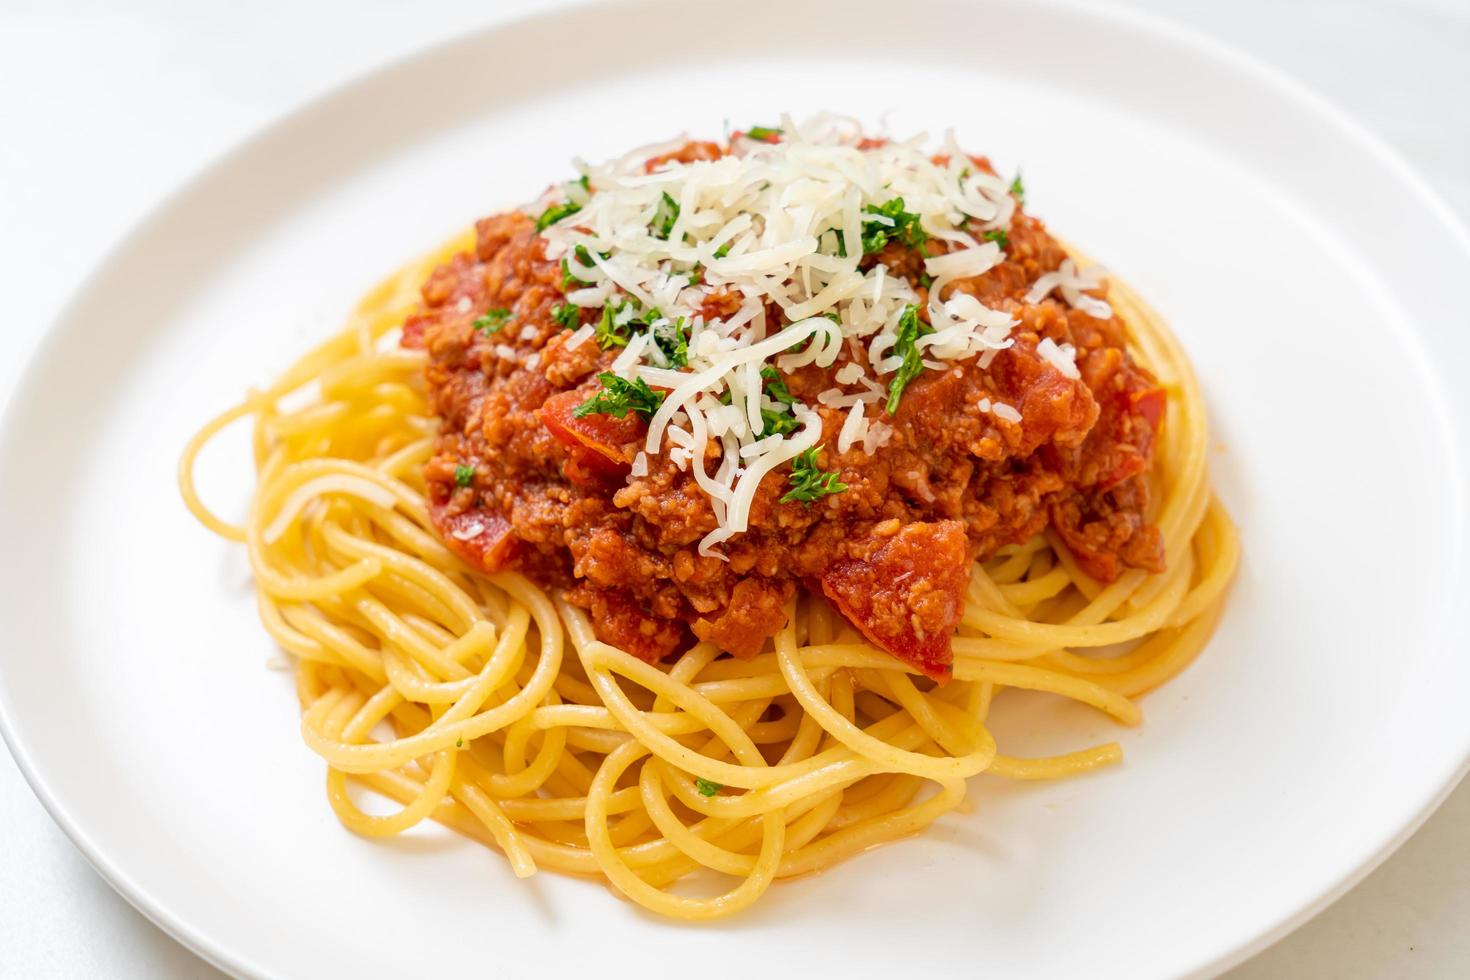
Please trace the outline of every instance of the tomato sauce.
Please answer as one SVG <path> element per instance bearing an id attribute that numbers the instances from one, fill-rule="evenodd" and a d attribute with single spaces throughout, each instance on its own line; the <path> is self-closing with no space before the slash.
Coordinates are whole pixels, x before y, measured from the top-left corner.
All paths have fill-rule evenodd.
<path id="1" fill-rule="evenodd" d="M 428 352 L 426 376 L 432 411 L 443 421 L 426 473 L 433 519 L 450 547 L 479 568 L 517 568 L 588 611 L 600 637 L 653 662 L 699 637 L 737 655 L 753 655 L 784 622 L 784 605 L 800 586 L 824 593 L 869 640 L 939 680 L 949 676 L 951 635 L 958 621 L 971 562 L 1052 526 L 1085 572 L 1109 582 L 1126 568 L 1163 570 L 1162 535 L 1145 519 L 1154 442 L 1166 408 L 1163 389 L 1126 351 L 1121 320 L 1097 318 L 1052 299 L 1029 305 L 1023 299 L 1036 278 L 1057 268 L 1067 253 L 1038 220 L 1017 211 L 1001 265 L 953 287 L 1015 317 L 1014 344 L 981 370 L 974 358 L 920 373 L 902 394 L 889 442 L 869 457 L 860 447 L 835 452 L 846 411 L 817 403 L 849 355 L 825 369 L 810 365 L 783 376 L 790 392 L 820 414 L 823 426 L 822 469 L 837 472 L 848 489 L 808 502 L 779 500 L 788 488 L 786 465 L 767 476 L 757 494 L 747 530 L 721 546 L 727 560 L 698 554 L 699 540 L 717 526 L 708 497 L 665 453 L 650 455 L 647 475 L 628 475 L 647 429 L 639 416 L 575 415 L 617 353 L 575 336 L 551 312 L 564 301 L 560 263 L 548 259 L 532 219 L 515 211 L 478 222 L 476 248 L 438 268 L 423 285 L 423 307 L 405 323 L 404 344 Z M 908 277 L 924 297 L 921 257 L 896 242 L 870 258 Z M 1036 351 L 1042 339 L 1075 346 L 1079 379 L 1068 378 Z M 1016 407 L 1022 421 L 1009 422 L 980 409 L 982 398 Z M 513 316 L 492 333 L 474 324 L 487 310 L 504 308 Z M 720 447 L 711 443 L 706 466 L 716 469 Z M 700 143 L 684 155 L 701 160 L 710 152 Z M 706 303 L 707 316 L 721 312 L 718 293 Z"/>

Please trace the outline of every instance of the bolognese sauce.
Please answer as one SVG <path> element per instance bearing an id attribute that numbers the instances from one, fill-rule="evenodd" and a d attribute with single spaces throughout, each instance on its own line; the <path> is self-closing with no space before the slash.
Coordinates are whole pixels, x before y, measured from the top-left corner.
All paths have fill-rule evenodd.
<path id="1" fill-rule="evenodd" d="M 582 286 L 544 232 L 548 221 L 576 226 L 575 205 L 540 217 L 514 210 L 478 221 L 475 248 L 439 267 L 422 286 L 422 308 L 404 324 L 403 344 L 427 352 L 426 387 L 441 428 L 426 473 L 432 519 L 450 548 L 478 569 L 518 569 L 587 611 L 599 638 L 653 662 L 700 639 L 738 656 L 754 655 L 785 622 L 787 603 L 800 588 L 823 594 L 871 642 L 940 681 L 948 676 L 971 563 L 1050 528 L 1086 574 L 1108 583 L 1128 568 L 1163 571 L 1163 537 L 1148 520 L 1148 474 L 1165 407 L 1164 390 L 1127 352 L 1124 325 L 1099 300 L 1071 303 L 1036 289 L 1069 268 L 1068 252 L 1018 204 L 1004 229 L 984 233 L 1003 251 L 983 274 L 949 278 L 931 298 L 930 263 L 956 246 L 921 232 L 899 204 L 866 209 L 879 235 L 865 236 L 859 273 L 879 268 L 909 286 L 914 297 L 897 329 L 900 343 L 931 330 L 931 303 L 967 295 L 1010 318 L 1004 346 L 947 360 L 914 356 L 879 381 L 884 393 L 866 403 L 884 438 L 856 441 L 850 433 L 853 398 L 873 388 L 865 342 L 845 337 L 831 358 L 781 368 L 779 359 L 761 366 L 762 434 L 795 428 L 789 405 L 820 430 L 810 446 L 760 477 L 740 531 L 706 545 L 722 518 L 701 474 L 743 468 L 725 441 L 678 446 L 669 431 L 648 447 L 649 423 L 671 389 L 615 369 L 641 313 L 612 315 L 618 304 L 578 305 L 568 300 Z M 749 298 L 733 283 L 717 283 L 713 263 L 687 273 L 704 324 L 732 316 Z M 727 145 L 689 142 L 646 160 L 644 170 L 715 164 L 750 138 L 738 133 Z M 782 304 L 765 300 L 762 313 L 773 330 L 789 322 Z M 691 342 L 683 319 L 656 340 L 670 347 Z M 985 158 L 971 157 L 967 166 L 994 175 Z M 858 250 L 849 233 L 831 251 Z M 780 142 L 764 130 L 758 142 Z"/>

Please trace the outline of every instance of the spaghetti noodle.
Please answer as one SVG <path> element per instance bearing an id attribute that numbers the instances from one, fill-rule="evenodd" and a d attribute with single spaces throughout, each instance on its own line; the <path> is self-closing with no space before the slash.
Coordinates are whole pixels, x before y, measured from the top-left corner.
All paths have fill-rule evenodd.
<path id="1" fill-rule="evenodd" d="M 969 777 L 984 772 L 1015 779 L 1056 779 L 1117 763 L 1122 749 L 1111 742 L 1044 759 L 1002 755 L 985 724 L 992 700 L 1007 689 L 1049 692 L 1092 707 L 1127 726 L 1141 721 L 1135 698 L 1185 669 L 1214 630 L 1239 552 L 1234 528 L 1208 485 L 1206 419 L 1200 392 L 1184 353 L 1154 312 L 1116 280 L 1107 298 L 1129 329 L 1130 350 L 1167 391 L 1169 412 L 1156 448 L 1149 519 L 1162 533 L 1168 570 L 1157 575 L 1129 568 L 1108 585 L 1089 577 L 1050 530 L 974 565 L 954 646 L 953 680 L 942 686 L 865 640 L 820 595 L 802 594 L 787 605 L 785 624 L 757 656 L 738 660 L 701 641 L 664 663 L 652 664 L 597 638 L 585 612 L 512 571 L 483 575 L 445 546 L 430 516 L 422 469 L 433 452 L 437 424 L 426 401 L 423 352 L 399 349 L 394 334 L 418 303 L 419 286 L 436 266 L 470 245 L 467 237 L 399 271 L 364 298 L 343 330 L 193 436 L 179 465 L 186 504 L 206 527 L 249 551 L 261 620 L 275 641 L 294 656 L 304 741 L 327 763 L 327 800 L 346 828 L 368 836 L 391 836 L 429 818 L 503 852 L 518 877 L 543 868 L 600 878 L 653 912 L 684 920 L 718 919 L 751 905 L 774 881 L 825 869 L 867 848 L 917 832 L 964 801 Z M 235 525 L 209 511 L 194 488 L 193 468 L 200 449 L 225 427 L 246 417 L 253 421 L 257 482 L 245 522 Z M 673 885 L 702 868 L 734 879 L 729 890 L 710 898 L 680 894 Z M 349 795 L 353 783 L 402 804 L 392 815 L 369 815 Z"/>

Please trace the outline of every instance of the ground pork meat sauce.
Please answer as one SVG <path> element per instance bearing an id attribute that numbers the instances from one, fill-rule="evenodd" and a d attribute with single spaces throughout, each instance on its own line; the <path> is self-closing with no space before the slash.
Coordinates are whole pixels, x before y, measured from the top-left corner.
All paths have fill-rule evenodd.
<path id="1" fill-rule="evenodd" d="M 430 406 L 443 422 L 426 473 L 432 518 L 450 547 L 478 568 L 519 570 L 588 611 L 599 638 L 653 662 L 701 638 L 737 655 L 753 655 L 784 624 L 786 603 L 800 587 L 823 592 L 868 639 L 936 679 L 947 678 L 971 562 L 1052 527 L 1086 573 L 1111 582 L 1126 566 L 1161 572 L 1165 555 L 1160 531 L 1145 520 L 1147 473 L 1165 402 L 1163 389 L 1126 353 L 1121 320 L 1101 319 L 1057 301 L 1023 302 L 1032 283 L 1068 257 L 1039 221 L 1016 210 L 1001 265 L 950 286 L 1016 318 L 1012 344 L 982 370 L 973 357 L 919 373 L 902 394 L 890 440 L 870 457 L 859 443 L 840 455 L 835 449 L 847 410 L 818 403 L 817 394 L 837 386 L 836 374 L 858 351 L 855 343 L 827 368 L 809 365 L 783 375 L 790 392 L 820 414 L 823 430 L 820 468 L 837 472 L 846 489 L 808 502 L 782 502 L 791 466 L 784 464 L 761 481 L 745 531 L 722 544 L 727 560 L 699 554 L 699 540 L 718 525 L 707 495 L 666 453 L 649 454 L 647 476 L 628 476 L 647 429 L 639 415 L 572 414 L 596 393 L 617 352 L 574 336 L 552 311 L 565 301 L 561 263 L 549 259 L 534 220 L 516 211 L 479 221 L 476 249 L 439 267 L 422 285 L 423 307 L 405 324 L 403 344 L 427 351 Z M 862 262 L 883 262 L 927 298 L 922 255 L 895 241 Z M 1036 350 L 1043 339 L 1074 346 L 1079 379 L 1070 379 Z M 713 143 L 694 143 L 664 159 L 712 159 L 724 151 Z M 716 292 L 706 300 L 705 318 L 727 315 L 740 299 Z M 1019 424 L 980 410 L 982 398 L 1015 406 Z M 513 314 L 502 328 L 481 318 L 503 308 Z M 722 447 L 712 439 L 705 455 L 714 470 Z M 582 324 L 596 321 L 598 309 L 580 311 Z"/>

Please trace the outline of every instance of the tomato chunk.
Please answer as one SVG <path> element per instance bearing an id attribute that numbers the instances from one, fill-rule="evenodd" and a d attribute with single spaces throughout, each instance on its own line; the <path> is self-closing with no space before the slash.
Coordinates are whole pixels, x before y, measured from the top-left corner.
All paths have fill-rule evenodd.
<path id="1" fill-rule="evenodd" d="M 506 519 L 482 507 L 475 507 L 453 515 L 447 513 L 445 505 L 430 503 L 430 514 L 447 547 L 472 565 L 490 573 L 500 570 L 515 557 L 519 544 L 511 525 Z"/>
<path id="2" fill-rule="evenodd" d="M 1133 392 L 1129 397 L 1134 410 L 1146 420 L 1152 430 L 1157 433 L 1160 427 L 1165 412 L 1167 401 L 1167 395 L 1165 389 L 1161 387 L 1156 386 Z"/>
<path id="3" fill-rule="evenodd" d="M 587 399 L 579 391 L 566 391 L 548 398 L 537 412 L 538 417 L 553 437 L 569 448 L 567 477 L 601 477 L 620 478 L 627 475 L 634 454 L 630 450 L 641 438 L 646 429 L 645 423 L 635 413 L 622 418 L 604 414 L 592 414 L 578 418 L 575 409 Z"/>
<path id="4" fill-rule="evenodd" d="M 960 521 L 907 524 L 891 535 L 871 537 L 854 548 L 854 556 L 833 561 L 821 578 L 822 591 L 869 641 L 942 683 L 951 677 L 953 658 L 951 639 L 960 619 L 969 568 L 966 534 Z"/>

